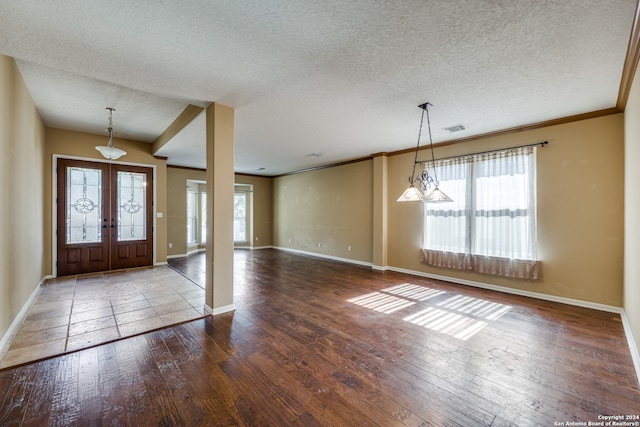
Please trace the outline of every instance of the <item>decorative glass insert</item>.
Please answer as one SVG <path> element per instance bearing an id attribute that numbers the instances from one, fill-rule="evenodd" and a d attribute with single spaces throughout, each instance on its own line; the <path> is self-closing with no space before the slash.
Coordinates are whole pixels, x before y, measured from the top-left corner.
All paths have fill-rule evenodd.
<path id="1" fill-rule="evenodd" d="M 101 242 L 102 238 L 101 232 L 102 208 L 102 170 L 97 169 L 74 167 L 67 167 L 66 174 L 66 243 L 69 244 Z"/>
<path id="2" fill-rule="evenodd" d="M 118 214 L 117 241 L 146 240 L 146 232 L 147 228 L 146 219 L 146 207 L 147 175 L 144 173 L 140 173 L 121 171 L 117 171 L 117 202 Z"/>

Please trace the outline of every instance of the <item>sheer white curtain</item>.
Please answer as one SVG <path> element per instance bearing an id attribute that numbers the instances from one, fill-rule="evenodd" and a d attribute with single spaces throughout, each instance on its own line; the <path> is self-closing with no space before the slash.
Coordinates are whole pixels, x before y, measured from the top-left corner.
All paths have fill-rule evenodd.
<path id="1" fill-rule="evenodd" d="M 539 273 L 539 264 L 536 251 L 536 180 L 535 147 L 525 147 L 511 150 L 439 161 L 436 165 L 440 179 L 440 188 L 453 199 L 454 203 L 426 204 L 423 262 L 440 267 L 473 270 L 483 273 L 537 280 Z"/>

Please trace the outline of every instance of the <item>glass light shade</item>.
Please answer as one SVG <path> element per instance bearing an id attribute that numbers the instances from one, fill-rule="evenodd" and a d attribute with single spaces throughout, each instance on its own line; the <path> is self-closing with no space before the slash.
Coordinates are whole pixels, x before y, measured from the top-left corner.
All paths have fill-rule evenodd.
<path id="1" fill-rule="evenodd" d="M 122 156 L 126 154 L 126 152 L 125 151 L 115 147 L 109 146 L 97 146 L 95 147 L 105 158 L 113 160 L 117 159 Z"/>
<path id="2" fill-rule="evenodd" d="M 409 186 L 397 200 L 397 202 L 425 202 L 426 198 L 420 190 L 413 185 Z"/>
<path id="3" fill-rule="evenodd" d="M 431 203 L 453 202 L 453 200 L 437 187 L 435 189 L 424 198 L 424 202 Z"/>

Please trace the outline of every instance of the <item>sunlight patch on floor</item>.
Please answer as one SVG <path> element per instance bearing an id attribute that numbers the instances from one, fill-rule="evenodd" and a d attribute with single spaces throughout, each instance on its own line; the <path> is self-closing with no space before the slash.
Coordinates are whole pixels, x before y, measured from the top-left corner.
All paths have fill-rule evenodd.
<path id="1" fill-rule="evenodd" d="M 404 284 L 398 285 L 388 288 L 382 290 L 382 292 L 390 293 L 396 295 L 398 295 L 410 299 L 420 301 L 425 301 L 443 294 L 447 292 L 432 289 L 417 285 L 406 283 Z"/>
<path id="2" fill-rule="evenodd" d="M 348 302 L 356 304 L 382 313 L 389 314 L 415 304 L 416 303 L 405 299 L 377 292 L 373 292 L 365 295 L 347 300 Z"/>
<path id="3" fill-rule="evenodd" d="M 436 297 L 446 294 L 446 291 L 438 290 L 409 283 L 405 283 L 346 300 L 349 302 L 387 315 L 409 307 L 420 310 L 403 318 L 404 321 L 463 340 L 467 340 L 487 326 L 490 322 L 498 319 L 510 310 L 511 306 L 476 298 L 460 295 L 456 295 L 436 303 L 423 303 Z"/>
<path id="4" fill-rule="evenodd" d="M 488 323 L 467 316 L 449 311 L 429 307 L 426 309 L 406 317 L 402 320 L 439 332 L 444 333 L 462 340 L 466 340 L 485 327 Z"/>
<path id="5" fill-rule="evenodd" d="M 438 304 L 438 306 L 462 313 L 491 320 L 496 320 L 510 310 L 511 306 L 506 305 L 461 295 L 458 295 Z"/>

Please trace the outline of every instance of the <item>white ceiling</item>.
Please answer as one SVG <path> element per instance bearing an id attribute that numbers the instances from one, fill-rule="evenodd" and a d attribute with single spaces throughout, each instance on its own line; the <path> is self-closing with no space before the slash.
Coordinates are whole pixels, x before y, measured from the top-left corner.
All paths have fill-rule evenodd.
<path id="1" fill-rule="evenodd" d="M 236 172 L 272 175 L 415 146 L 421 111 L 417 105 L 430 100 L 434 143 L 615 107 L 637 0 L 346 0 L 218 0 L 115 0 L 96 2 L 81 0 L 0 0 L 0 53 L 14 57 L 46 126 L 103 134 L 107 123 L 105 107 L 113 107 L 116 136 L 153 142 L 189 104 L 204 106 L 216 102 L 236 108 Z M 201 115 L 156 154 L 169 157 L 169 164 L 204 168 L 204 119 Z M 464 123 L 467 130 L 450 135 L 442 128 Z M 308 157 L 316 151 L 323 157 Z"/>

